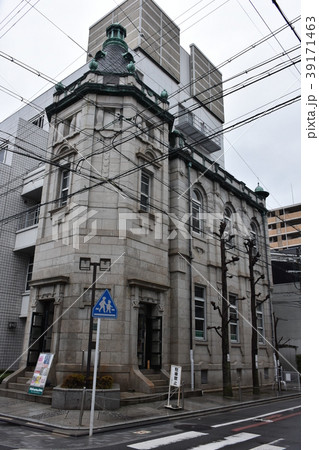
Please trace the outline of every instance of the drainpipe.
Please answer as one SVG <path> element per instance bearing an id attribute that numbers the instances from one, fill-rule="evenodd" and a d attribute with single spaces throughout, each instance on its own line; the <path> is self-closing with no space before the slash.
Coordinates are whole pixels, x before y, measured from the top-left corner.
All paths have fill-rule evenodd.
<path id="1" fill-rule="evenodd" d="M 188 201 L 189 223 L 189 237 L 188 241 L 189 243 L 188 247 L 189 251 L 189 304 L 190 336 L 190 356 L 191 378 L 191 390 L 194 391 L 194 366 L 193 345 L 193 310 L 192 306 L 193 300 L 192 291 L 193 293 L 192 270 L 192 261 L 193 257 L 192 250 L 192 201 L 191 190 L 190 169 L 192 165 L 191 161 L 188 164 Z"/>

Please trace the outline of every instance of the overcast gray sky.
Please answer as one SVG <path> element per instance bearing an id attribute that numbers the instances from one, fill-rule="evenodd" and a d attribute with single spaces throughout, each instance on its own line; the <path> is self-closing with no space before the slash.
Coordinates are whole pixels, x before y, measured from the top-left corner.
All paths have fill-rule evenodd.
<path id="1" fill-rule="evenodd" d="M 284 25 L 285 21 L 271 0 L 156 0 L 158 4 L 181 29 L 181 45 L 188 51 L 190 43 L 195 43 L 206 56 L 217 66 L 229 59 L 222 69 L 225 90 L 239 81 L 243 83 L 256 72 L 246 74 L 239 79 L 227 82 L 227 78 L 301 44 L 292 30 L 288 28 L 242 56 L 231 61 L 231 57 Z M 21 0 L 0 0 L 0 50 L 23 62 L 58 81 L 85 62 L 89 26 L 122 2 L 115 0 Z M 253 190 L 259 182 L 263 188 L 269 191 L 268 208 L 275 208 L 301 202 L 300 157 L 300 101 L 235 130 L 225 134 L 225 153 L 226 169 Z M 300 91 L 300 63 L 225 97 L 225 127 L 299 95 Z M 0 85 L 30 100 L 52 85 L 35 75 L 0 57 Z M 0 90 L 0 121 L 15 111 L 24 104 Z M 277 0 L 287 19 L 291 21 L 300 17 L 300 0 Z M 270 68 L 289 60 L 286 55 L 266 66 Z M 299 18 L 293 26 L 300 37 L 301 22 Z M 290 54 L 291 59 L 300 54 L 300 48 Z"/>

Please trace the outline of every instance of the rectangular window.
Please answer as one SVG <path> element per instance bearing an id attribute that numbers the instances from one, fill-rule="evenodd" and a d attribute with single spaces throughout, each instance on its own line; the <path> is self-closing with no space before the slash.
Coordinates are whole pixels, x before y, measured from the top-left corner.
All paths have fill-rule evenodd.
<path id="1" fill-rule="evenodd" d="M 207 330 L 206 321 L 206 308 L 205 291 L 205 287 L 195 286 L 195 338 L 199 340 L 206 340 L 206 328 Z"/>
<path id="2" fill-rule="evenodd" d="M 141 177 L 141 188 L 140 205 L 140 209 L 144 211 L 149 211 L 150 199 L 150 187 L 151 179 L 150 175 L 143 171 L 142 170 Z"/>
<path id="3" fill-rule="evenodd" d="M 229 314 L 230 336 L 230 338 L 231 342 L 239 342 L 239 334 L 238 313 L 238 303 L 237 296 L 230 293 L 229 298 L 230 307 Z"/>
<path id="4" fill-rule="evenodd" d="M 70 118 L 71 119 L 66 119 L 63 121 L 64 125 L 63 130 L 63 136 L 68 136 L 70 134 L 71 130 L 71 123 L 72 119 Z"/>
<path id="5" fill-rule="evenodd" d="M 260 343 L 264 343 L 264 331 L 263 312 L 262 305 L 260 304 L 261 305 L 257 305 L 256 310 L 257 325 L 258 337 L 258 342 Z"/>
<path id="6" fill-rule="evenodd" d="M 154 125 L 151 123 L 147 121 L 145 121 L 146 133 L 145 131 L 144 137 L 149 141 L 153 140 L 154 138 Z"/>
<path id="7" fill-rule="evenodd" d="M 70 172 L 69 167 L 66 167 L 66 168 L 62 170 L 61 177 L 61 182 L 60 187 L 61 185 L 60 192 L 60 206 L 64 206 L 67 202 L 69 193 L 70 185 Z"/>
<path id="8" fill-rule="evenodd" d="M 31 122 L 31 123 L 41 128 L 43 128 L 44 124 L 44 113 L 38 115 L 29 121 Z"/>
<path id="9" fill-rule="evenodd" d="M 32 278 L 33 268 L 34 257 L 32 255 L 29 260 L 27 271 L 26 283 L 25 290 L 28 291 L 30 290 L 30 282 Z"/>
<path id="10" fill-rule="evenodd" d="M 0 163 L 6 164 L 7 155 L 8 145 L 6 144 L 0 144 Z"/>

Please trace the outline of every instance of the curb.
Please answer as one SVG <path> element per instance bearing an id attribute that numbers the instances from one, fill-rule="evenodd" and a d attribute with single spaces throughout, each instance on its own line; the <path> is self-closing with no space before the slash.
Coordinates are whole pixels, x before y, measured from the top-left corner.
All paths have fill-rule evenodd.
<path id="1" fill-rule="evenodd" d="M 301 398 L 301 393 L 295 393 L 293 394 L 288 394 L 280 397 L 276 396 L 258 400 L 251 400 L 224 406 L 220 406 L 198 410 L 183 412 L 178 412 L 169 416 L 163 416 L 132 420 L 94 428 L 94 434 L 138 426 L 141 425 L 147 425 L 166 422 L 173 420 L 202 415 L 205 415 L 223 412 L 244 407 L 248 407 L 260 404 L 276 402 L 285 399 Z M 7 414 L 8 415 L 0 414 L 0 420 L 10 423 L 24 426 L 40 430 L 54 432 L 54 433 L 66 436 L 77 437 L 87 435 L 89 431 L 89 427 L 69 427 L 61 425 L 51 424 L 44 422 Z"/>

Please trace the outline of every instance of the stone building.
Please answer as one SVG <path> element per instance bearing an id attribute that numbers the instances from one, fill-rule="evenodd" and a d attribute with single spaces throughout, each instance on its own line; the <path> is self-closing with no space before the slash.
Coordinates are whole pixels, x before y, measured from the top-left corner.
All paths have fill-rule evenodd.
<path id="1" fill-rule="evenodd" d="M 139 10 L 142 35 L 150 34 L 149 21 L 168 23 L 173 34 L 154 56 L 143 42 L 134 41 L 135 31 L 128 28 L 128 48 L 122 12 L 134 6 L 134 0 L 130 0 L 101 20 L 107 35 L 102 44 L 99 34 L 100 22 L 90 29 L 89 50 L 96 56 L 89 61 L 75 81 L 59 84 L 46 111 L 50 125 L 47 154 L 50 160 L 45 169 L 27 321 L 20 368 L 35 365 L 39 352 L 54 352 L 52 382 L 59 385 L 69 373 L 84 372 L 89 356 L 88 338 L 90 333 L 92 292 L 96 301 L 107 288 L 119 310 L 117 320 L 101 320 L 99 372 L 111 374 L 122 390 L 133 389 L 143 392 L 154 392 L 154 384 L 149 377 L 149 369 L 168 374 L 172 364 L 181 366 L 185 385 L 199 388 L 222 387 L 222 348 L 219 334 L 221 323 L 220 311 L 225 284 L 223 276 L 221 241 L 225 242 L 225 255 L 227 259 L 227 298 L 229 318 L 229 352 L 228 357 L 234 385 L 239 377 L 243 385 L 251 385 L 251 344 L 253 315 L 251 309 L 251 276 L 246 243 L 253 241 L 255 262 L 253 275 L 257 293 L 256 330 L 258 334 L 258 372 L 261 382 L 271 382 L 273 375 L 271 304 L 268 299 L 270 284 L 265 199 L 267 195 L 260 187 L 254 192 L 224 169 L 222 133 L 223 112 L 221 74 L 194 45 L 188 53 L 179 46 L 179 30 L 152 1 L 144 2 Z M 93 351 L 96 336 L 93 322 Z M 221 222 L 227 227 L 220 235 Z"/>

